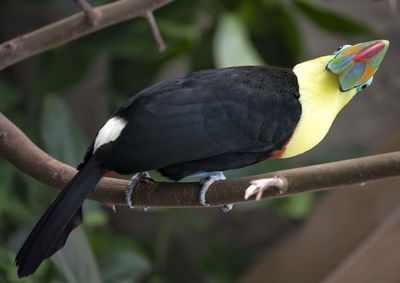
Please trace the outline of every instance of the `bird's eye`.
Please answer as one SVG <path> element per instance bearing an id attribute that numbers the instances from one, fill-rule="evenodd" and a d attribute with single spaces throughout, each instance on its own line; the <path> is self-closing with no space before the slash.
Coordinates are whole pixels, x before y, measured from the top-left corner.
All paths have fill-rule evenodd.
<path id="1" fill-rule="evenodd" d="M 357 87 L 357 91 L 361 91 L 366 89 L 369 85 L 368 83 L 365 83 Z"/>
<path id="2" fill-rule="evenodd" d="M 341 46 L 337 48 L 336 51 L 340 51 L 341 50 L 343 46 Z"/>
<path id="3" fill-rule="evenodd" d="M 371 77 L 368 81 L 361 85 L 360 85 L 356 88 L 358 92 L 359 91 L 364 90 L 372 83 L 373 79 L 373 77 Z"/>
<path id="4" fill-rule="evenodd" d="M 363 84 L 357 87 L 357 90 L 358 92 L 366 89 L 366 88 L 370 85 L 366 83 L 364 84 Z"/>

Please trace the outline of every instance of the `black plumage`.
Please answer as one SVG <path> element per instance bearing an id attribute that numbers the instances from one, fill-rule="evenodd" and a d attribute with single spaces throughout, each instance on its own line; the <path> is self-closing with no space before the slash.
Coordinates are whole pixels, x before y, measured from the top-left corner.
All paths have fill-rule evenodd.
<path id="1" fill-rule="evenodd" d="M 32 231 L 17 254 L 15 262 L 18 267 L 18 276 L 21 277 L 29 275 L 35 271 L 43 260 L 51 256 L 65 245 L 68 236 L 72 230 L 82 223 L 82 206 L 83 202 L 92 191 L 105 172 L 100 163 L 90 158 L 81 169 L 57 197 L 37 223 Z"/>
<path id="2" fill-rule="evenodd" d="M 128 123 L 117 140 L 96 151 L 95 158 L 102 162 L 105 167 L 124 175 L 156 168 L 164 175 L 176 181 L 193 173 L 219 171 L 242 167 L 267 159 L 288 141 L 300 117 L 301 106 L 298 100 L 299 95 L 297 79 L 291 70 L 276 67 L 258 66 L 249 66 L 201 71 L 159 83 L 140 92 L 125 103 L 114 115 L 125 118 Z"/>
<path id="3" fill-rule="evenodd" d="M 16 259 L 19 276 L 26 276 L 34 272 L 43 260 L 49 257 L 63 246 L 70 232 L 82 222 L 81 205 L 100 179 L 108 171 L 116 171 L 122 174 L 130 174 L 156 168 L 167 177 L 176 180 L 195 173 L 217 171 L 242 167 L 267 159 L 282 148 L 290 138 L 297 124 L 301 114 L 301 108 L 297 78 L 291 70 L 274 67 L 258 67 L 238 67 L 201 71 L 159 83 L 140 92 L 128 100 L 112 117 L 123 117 L 128 122 L 116 140 L 100 146 L 94 153 L 94 143 L 89 148 L 82 164 L 78 166 L 79 172 L 60 194 L 39 221 L 18 253 Z"/>

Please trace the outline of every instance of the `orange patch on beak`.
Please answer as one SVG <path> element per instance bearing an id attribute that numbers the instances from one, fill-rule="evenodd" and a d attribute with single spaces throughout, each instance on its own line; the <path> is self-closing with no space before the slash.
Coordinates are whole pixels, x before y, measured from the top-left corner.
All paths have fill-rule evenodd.
<path id="1" fill-rule="evenodd" d="M 348 55 L 355 53 L 359 50 L 359 46 L 357 45 L 353 45 L 355 46 L 352 46 L 346 49 L 341 52 L 341 55 L 345 56 Z"/>
<path id="2" fill-rule="evenodd" d="M 366 63 L 366 66 L 364 71 L 360 79 L 361 82 L 365 82 L 366 81 L 373 75 L 374 71 L 375 70 L 373 66 L 368 63 Z"/>

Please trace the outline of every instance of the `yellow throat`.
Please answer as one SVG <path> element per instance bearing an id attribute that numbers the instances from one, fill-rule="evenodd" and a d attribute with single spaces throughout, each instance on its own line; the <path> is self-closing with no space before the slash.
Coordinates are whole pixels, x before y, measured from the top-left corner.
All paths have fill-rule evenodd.
<path id="1" fill-rule="evenodd" d="M 328 62 L 335 56 L 331 55 L 318 58 L 296 65 L 293 70 L 298 79 L 300 96 L 299 100 L 302 106 L 302 113 L 300 119 L 288 144 L 281 158 L 288 158 L 302 153 L 309 150 L 315 146 L 325 137 L 335 118 L 340 111 L 353 97 L 357 93 L 356 88 L 346 92 L 340 92 L 338 76 L 326 69 Z"/>

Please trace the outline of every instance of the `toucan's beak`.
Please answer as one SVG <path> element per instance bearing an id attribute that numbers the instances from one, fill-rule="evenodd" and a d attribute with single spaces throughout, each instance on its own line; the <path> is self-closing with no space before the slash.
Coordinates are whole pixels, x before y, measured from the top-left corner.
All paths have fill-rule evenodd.
<path id="1" fill-rule="evenodd" d="M 382 61 L 383 57 L 386 52 L 388 45 L 389 47 L 389 42 L 386 40 L 377 40 L 367 45 L 357 52 L 356 56 L 355 56 L 351 59 L 355 62 L 362 61 L 369 62 L 374 58 L 378 58 L 379 54 L 380 56 L 380 61 Z M 384 51 L 383 53 L 381 52 Z"/>
<path id="2" fill-rule="evenodd" d="M 347 91 L 363 84 L 371 80 L 374 74 L 378 69 L 389 46 L 389 41 L 385 40 L 378 40 L 362 43 L 351 46 L 346 46 L 334 55 L 337 55 L 328 63 L 327 68 L 328 69 L 339 76 L 340 87 L 342 91 Z"/>

